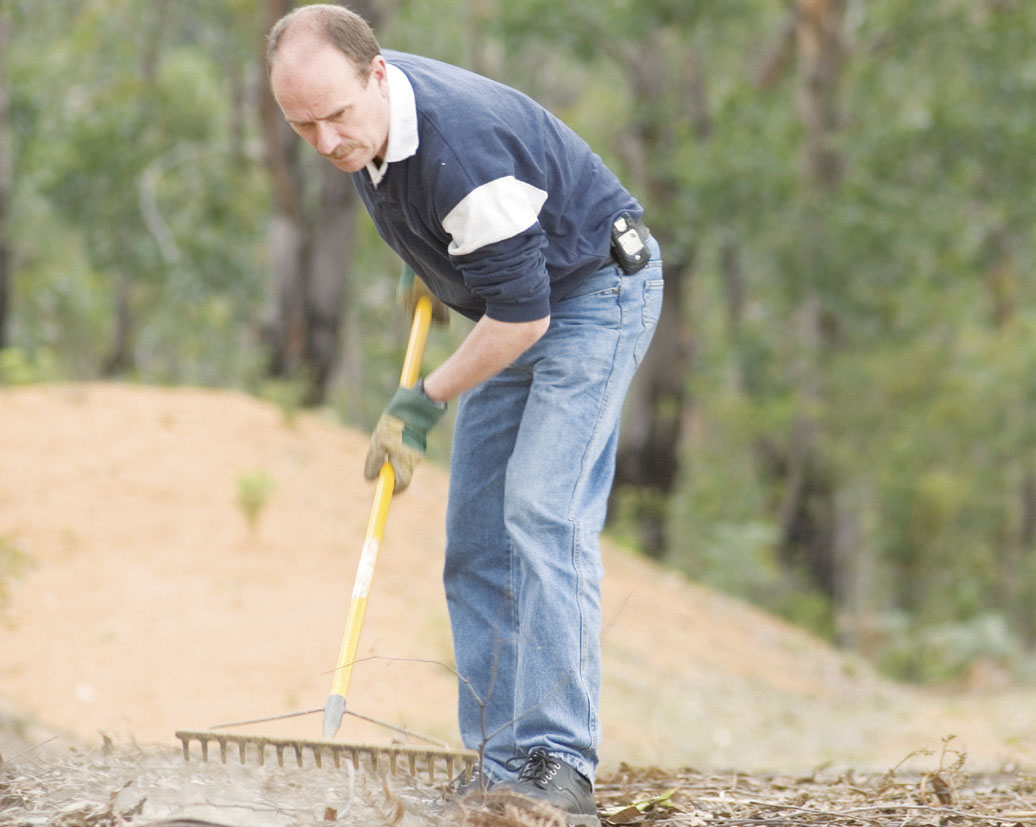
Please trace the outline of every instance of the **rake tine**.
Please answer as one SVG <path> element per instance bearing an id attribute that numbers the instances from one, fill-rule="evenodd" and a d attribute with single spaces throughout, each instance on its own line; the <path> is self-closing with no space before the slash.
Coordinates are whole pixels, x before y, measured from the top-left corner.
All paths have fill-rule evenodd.
<path id="1" fill-rule="evenodd" d="M 279 766 L 284 767 L 285 750 L 295 754 L 295 765 L 306 767 L 305 752 L 312 752 L 312 763 L 322 769 L 333 762 L 336 769 L 342 767 L 344 757 L 351 758 L 353 769 L 360 769 L 361 764 L 377 774 L 399 774 L 408 772 L 411 777 L 425 776 L 433 784 L 444 769 L 451 778 L 461 764 L 470 770 L 478 757 L 474 751 L 434 747 L 414 747 L 406 745 L 385 746 L 322 741 L 296 740 L 281 738 L 214 733 L 210 731 L 178 731 L 175 736 L 180 740 L 185 762 L 191 760 L 191 741 L 198 740 L 202 761 L 208 761 L 213 742 L 218 746 L 221 763 L 228 763 L 228 749 L 236 745 L 236 754 L 242 764 L 247 764 L 253 747 L 259 766 L 265 766 L 267 747 L 273 747 Z"/>

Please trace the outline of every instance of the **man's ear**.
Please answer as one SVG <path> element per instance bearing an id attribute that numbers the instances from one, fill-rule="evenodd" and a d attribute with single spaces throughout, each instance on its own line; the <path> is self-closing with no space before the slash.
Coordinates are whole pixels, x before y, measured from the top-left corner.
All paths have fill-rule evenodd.
<path id="1" fill-rule="evenodd" d="M 380 54 L 371 59 L 370 72 L 368 78 L 368 82 L 372 79 L 377 83 L 379 87 L 387 91 L 387 63 Z"/>

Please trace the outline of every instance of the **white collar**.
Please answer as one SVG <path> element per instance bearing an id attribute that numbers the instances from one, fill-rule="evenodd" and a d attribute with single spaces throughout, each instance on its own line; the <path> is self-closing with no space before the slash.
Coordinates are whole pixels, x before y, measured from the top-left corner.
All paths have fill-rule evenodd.
<path id="1" fill-rule="evenodd" d="M 373 183 L 376 187 L 385 175 L 389 163 L 401 161 L 414 155 L 419 145 L 416 103 L 413 88 L 405 73 L 395 66 L 387 64 L 387 75 L 389 88 L 390 122 L 385 156 L 379 168 L 372 161 L 368 163 L 367 169 Z"/>

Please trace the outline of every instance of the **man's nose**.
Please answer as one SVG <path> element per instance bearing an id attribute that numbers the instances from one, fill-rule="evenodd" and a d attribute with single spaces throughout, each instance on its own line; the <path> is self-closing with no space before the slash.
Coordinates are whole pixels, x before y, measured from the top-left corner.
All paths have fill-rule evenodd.
<path id="1" fill-rule="evenodd" d="M 317 121 L 315 130 L 314 147 L 321 155 L 331 155 L 338 145 L 339 139 L 331 124 L 319 121 Z"/>

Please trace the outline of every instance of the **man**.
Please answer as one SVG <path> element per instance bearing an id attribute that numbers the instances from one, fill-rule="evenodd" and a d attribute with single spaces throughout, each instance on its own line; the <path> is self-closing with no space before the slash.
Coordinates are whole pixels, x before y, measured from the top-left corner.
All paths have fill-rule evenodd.
<path id="1" fill-rule="evenodd" d="M 412 390 L 397 392 L 375 429 L 365 472 L 371 478 L 386 458 L 396 470 L 397 491 L 407 486 L 429 431 L 450 401 L 459 397 L 451 461 L 444 577 L 460 683 L 459 726 L 466 747 L 484 749 L 484 776 L 466 781 L 542 799 L 569 812 L 569 824 L 597 825 L 592 789 L 599 739 L 601 561 L 598 543 L 612 481 L 621 407 L 631 378 L 652 338 L 663 298 L 659 249 L 641 221 L 642 208 L 583 141 L 551 114 L 520 92 L 453 66 L 408 54 L 381 50 L 364 20 L 337 5 L 299 7 L 276 24 L 269 35 L 268 60 L 272 90 L 288 122 L 315 150 L 352 178 L 381 236 L 439 301 L 476 322 L 457 350 Z"/>

